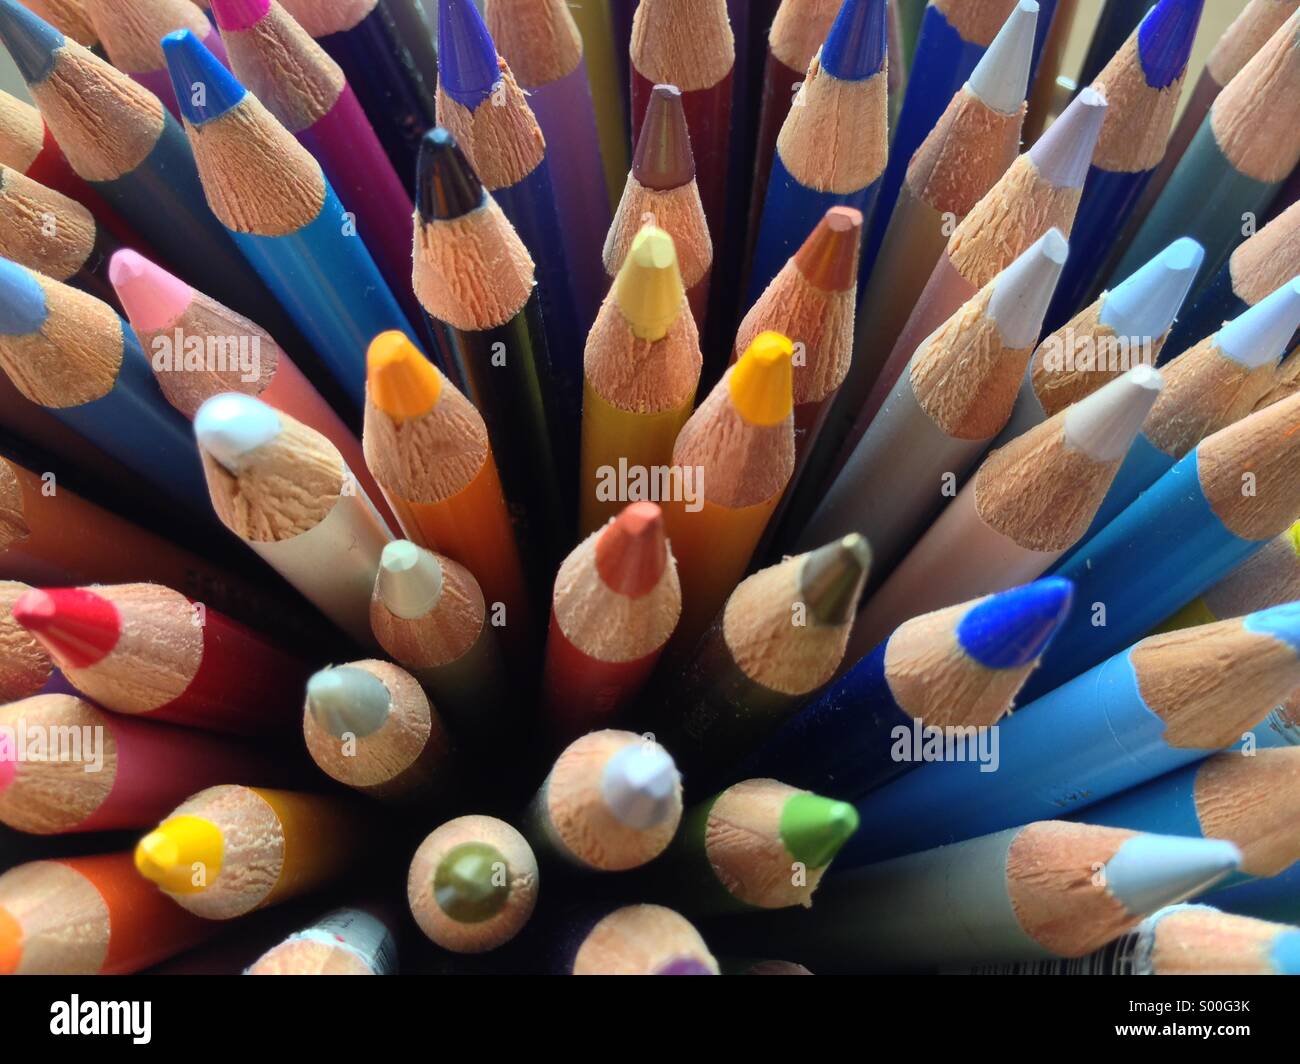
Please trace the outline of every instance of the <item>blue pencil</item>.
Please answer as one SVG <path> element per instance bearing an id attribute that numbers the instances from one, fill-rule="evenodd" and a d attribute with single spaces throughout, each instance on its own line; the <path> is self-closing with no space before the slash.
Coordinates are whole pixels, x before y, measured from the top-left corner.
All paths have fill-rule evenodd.
<path id="1" fill-rule="evenodd" d="M 886 0 L 845 0 L 784 122 L 778 137 L 750 269 L 746 307 L 753 304 L 830 207 L 843 204 L 857 208 L 869 220 L 888 154 Z M 867 276 L 859 273 L 859 295 Z"/>
<path id="2" fill-rule="evenodd" d="M 1254 880 L 1204 894 L 1198 899 L 1223 911 L 1265 919 L 1294 923 L 1300 920 L 1300 864 L 1296 864 L 1277 876 Z"/>
<path id="3" fill-rule="evenodd" d="M 1270 388 L 1276 376 L 1274 368 L 1300 322 L 1300 278 L 1296 278 L 1163 368 L 1167 385 L 1125 459 L 1090 526 L 1072 551 L 1065 554 L 1055 569 L 1061 570 L 1145 491 L 1186 456 L 1199 441 L 1249 414 Z"/>
<path id="4" fill-rule="evenodd" d="M 1115 104 L 1109 108 L 1093 156 L 1076 217 L 1071 252 L 1046 319 L 1045 331 L 1054 331 L 1086 303 L 1098 275 L 1114 253 L 1115 242 L 1164 155 L 1204 0 L 1159 0 L 1096 80 Z"/>
<path id="5" fill-rule="evenodd" d="M 5 259 L 0 259 L 0 367 L 21 393 L 80 436 L 138 474 L 163 496 L 208 521 L 212 516 L 204 479 L 187 421 L 167 403 L 153 377 L 150 365 L 129 325 L 108 305 L 85 293 Z"/>
<path id="6" fill-rule="evenodd" d="M 732 774 L 736 778 L 773 778 L 835 798 L 854 800 L 919 765 L 910 754 L 936 734 L 929 729 L 951 725 L 980 729 L 992 726 L 1009 710 L 1020 687 L 1071 607 L 1071 585 L 1065 580 L 1046 579 L 909 620 L 776 733 Z"/>
<path id="7" fill-rule="evenodd" d="M 862 826 L 842 851 L 837 867 L 847 868 L 978 836 L 1037 819 L 1070 815 L 1118 793 L 1199 760 L 1236 742 L 1300 681 L 1300 603 L 1287 605 L 1173 634 L 1152 635 L 1015 713 L 996 729 L 997 742 L 984 758 L 936 761 L 906 775 L 857 803 Z M 1076 590 L 1076 600 L 1086 609 L 1088 599 Z"/>
<path id="8" fill-rule="evenodd" d="M 365 352 L 370 341 L 382 331 L 397 329 L 411 335 L 407 320 L 315 159 L 204 47 L 191 31 L 166 35 L 161 41 L 209 203 L 253 268 L 275 292 L 359 413 L 364 404 Z M 261 169 L 245 169 L 242 161 L 252 155 L 263 164 Z"/>

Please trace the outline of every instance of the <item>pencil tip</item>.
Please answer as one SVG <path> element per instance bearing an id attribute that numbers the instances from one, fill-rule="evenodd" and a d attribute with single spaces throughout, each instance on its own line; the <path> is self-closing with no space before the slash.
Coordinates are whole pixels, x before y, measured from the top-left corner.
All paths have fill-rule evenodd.
<path id="1" fill-rule="evenodd" d="M 388 719 L 392 697 L 383 682 L 365 669 L 345 665 L 319 670 L 308 679 L 306 691 L 307 710 L 318 725 L 338 739 L 349 733 L 359 737 L 365 737 L 379 730 Z"/>
<path id="2" fill-rule="evenodd" d="M 109 600 L 89 589 L 69 587 L 28 590 L 10 608 L 13 619 L 36 638 L 62 668 L 88 668 L 100 662 L 116 646 L 120 631 L 120 621 L 117 609 Z"/>
<path id="3" fill-rule="evenodd" d="M 835 78 L 841 80 L 862 80 L 879 72 L 886 61 L 887 39 L 887 0 L 844 0 L 832 24 L 821 50 L 821 67 Z"/>
<path id="4" fill-rule="evenodd" d="M 396 540 L 387 544 L 381 553 L 375 588 L 379 600 L 389 612 L 400 618 L 411 620 L 423 617 L 436 606 L 442 593 L 443 581 L 442 566 L 434 553 L 407 540 Z"/>
<path id="5" fill-rule="evenodd" d="M 1244 366 L 1252 369 L 1278 361 L 1285 352 L 1300 322 L 1300 275 L 1286 283 L 1219 329 L 1214 338 L 1214 344 L 1224 355 Z"/>
<path id="6" fill-rule="evenodd" d="M 1068 444 L 1098 462 L 1116 461 L 1126 454 L 1163 387 L 1162 374 L 1150 365 L 1140 364 L 1063 411 L 1065 440 Z"/>
<path id="7" fill-rule="evenodd" d="M 640 741 L 625 747 L 609 758 L 602 775 L 601 790 L 603 799 L 610 812 L 620 823 L 637 830 L 647 830 L 665 822 L 676 810 L 680 793 L 680 775 L 672 758 L 664 748 L 650 741 Z"/>
<path id="8" fill-rule="evenodd" d="M 991 595 L 972 606 L 959 623 L 956 630 L 957 640 L 967 655 L 987 669 L 1008 669 L 1023 667 L 1041 656 L 1069 614 L 1073 595 L 1073 584 L 1064 578 L 1050 577 Z"/>
<path id="9" fill-rule="evenodd" d="M 8 259 L 0 258 L 0 334 L 11 336 L 24 336 L 38 331 L 46 321 L 48 310 L 44 293 L 34 273 L 26 268 Z"/>
<path id="10" fill-rule="evenodd" d="M 495 917 L 508 902 L 510 893 L 509 876 L 497 875 L 500 869 L 507 866 L 505 858 L 496 848 L 484 842 L 470 841 L 452 847 L 439 862 L 433 876 L 433 896 L 439 907 L 451 919 L 466 923 L 476 923 Z"/>
<path id="11" fill-rule="evenodd" d="M 1181 76 L 1187 65 L 1196 36 L 1204 0 L 1160 0 L 1144 17 L 1137 30 L 1137 50 L 1147 84 L 1152 88 L 1165 89 Z"/>
<path id="12" fill-rule="evenodd" d="M 1101 91 L 1095 87 L 1085 87 L 1028 152 L 1029 156 L 1044 179 L 1052 185 L 1059 187 L 1082 188 L 1088 171 L 1097 139 L 1107 112 L 1107 103 Z"/>
<path id="13" fill-rule="evenodd" d="M 790 416 L 793 406 L 793 345 L 790 339 L 774 331 L 765 331 L 756 336 L 729 373 L 728 384 L 731 400 L 738 414 L 751 424 L 768 427 L 779 424 Z"/>
<path id="14" fill-rule="evenodd" d="M 443 376 L 401 330 L 389 330 L 378 335 L 371 342 L 367 351 L 367 385 L 369 398 L 379 410 L 399 422 L 427 414 L 439 401 L 443 387 Z"/>
<path id="15" fill-rule="evenodd" d="M 500 76 L 497 50 L 484 20 L 471 0 L 438 0 L 438 69 L 440 86 L 446 93 L 463 106 L 472 110 L 490 96 Z"/>
<path id="16" fill-rule="evenodd" d="M 1300 602 L 1290 602 L 1251 613 L 1242 622 L 1244 629 L 1259 634 L 1268 635 L 1289 645 L 1294 653 L 1300 656 Z"/>
<path id="17" fill-rule="evenodd" d="M 1300 930 L 1288 929 L 1279 934 L 1273 941 L 1270 954 L 1273 969 L 1277 975 L 1300 975 Z M 4 950 L 0 950 L 1 957 Z"/>
<path id="18" fill-rule="evenodd" d="M 968 89 L 992 110 L 1009 115 L 1018 111 L 1026 97 L 1039 9 L 1036 0 L 1019 0 L 976 65 L 967 82 Z"/>
<path id="19" fill-rule="evenodd" d="M 190 305 L 194 293 L 189 285 L 132 249 L 122 248 L 114 253 L 109 262 L 109 278 L 135 332 L 153 332 L 176 321 Z"/>
<path id="20" fill-rule="evenodd" d="M 468 214 L 484 202 L 485 193 L 481 182 L 451 133 L 441 126 L 427 131 L 422 139 L 417 159 L 417 204 L 421 221 L 450 220 Z"/>
<path id="21" fill-rule="evenodd" d="M 779 831 L 783 843 L 789 855 L 809 869 L 819 869 L 827 866 L 857 829 L 860 820 L 856 810 L 851 804 L 810 793 L 800 793 L 791 797 L 785 804 L 780 816 Z"/>
<path id="22" fill-rule="evenodd" d="M 852 533 L 834 542 L 815 549 L 804 555 L 799 576 L 799 595 L 813 621 L 820 625 L 834 626 L 849 623 L 856 614 L 859 601 L 871 563 L 871 552 L 866 538 L 858 533 Z"/>
<path id="23" fill-rule="evenodd" d="M 202 450 L 232 474 L 238 475 L 244 467 L 246 456 L 276 438 L 282 429 L 280 415 L 272 408 L 254 397 L 232 392 L 211 397 L 200 406 L 194 418 L 195 436 Z"/>
<path id="24" fill-rule="evenodd" d="M 245 97 L 247 91 L 231 72 L 211 53 L 190 29 L 165 34 L 160 41 L 171 81 L 182 117 L 192 125 L 200 125 L 225 115 Z"/>
<path id="25" fill-rule="evenodd" d="M 22 961 L 24 933 L 21 925 L 6 908 L 0 906 L 0 976 L 9 976 L 17 973 Z"/>
<path id="26" fill-rule="evenodd" d="M 712 975 L 717 974 L 703 962 L 693 957 L 676 957 L 662 964 L 654 970 L 653 975 L 658 976 L 693 976 Z"/>
<path id="27" fill-rule="evenodd" d="M 64 35 L 60 31 L 14 0 L 0 0 L 0 37 L 24 80 L 29 85 L 42 81 L 52 72 L 56 61 L 56 53 L 65 43 Z"/>
<path id="28" fill-rule="evenodd" d="M 683 311 L 684 288 L 673 241 L 668 232 L 647 224 L 635 236 L 614 283 L 614 298 L 633 335 L 639 339 L 653 342 L 664 338 Z"/>
<path id="29" fill-rule="evenodd" d="M 1068 255 L 1069 244 L 1059 229 L 1051 228 L 995 278 L 988 306 L 988 315 L 995 322 L 1002 341 L 1008 348 L 1017 349 L 1033 346 L 1038 337 L 1044 317 Z"/>
<path id="30" fill-rule="evenodd" d="M 1131 915 L 1144 915 L 1198 893 L 1239 867 L 1242 855 L 1236 846 L 1227 841 L 1149 834 L 1139 834 L 1124 841 L 1104 867 L 1105 888 Z"/>
<path id="31" fill-rule="evenodd" d="M 1175 241 L 1104 296 L 1098 320 L 1112 329 L 1117 336 L 1153 341 L 1163 335 L 1172 325 L 1201 266 L 1205 251 L 1198 242 L 1187 236 Z"/>
<path id="32" fill-rule="evenodd" d="M 656 191 L 668 191 L 687 184 L 695 178 L 695 164 L 680 89 L 673 85 L 659 84 L 653 87 L 637 142 L 632 164 L 632 175 L 641 186 Z"/>
<path id="33" fill-rule="evenodd" d="M 595 546 L 595 565 L 601 580 L 611 591 L 629 598 L 637 598 L 649 593 L 657 586 L 668 563 L 668 549 L 661 508 L 652 502 L 641 501 L 629 504 L 611 521 L 599 531 Z"/>
<path id="34" fill-rule="evenodd" d="M 819 221 L 794 256 L 796 267 L 810 285 L 824 292 L 844 292 L 855 287 L 864 220 L 861 210 L 843 205 L 831 207 Z"/>
<path id="35" fill-rule="evenodd" d="M 224 32 L 247 30 L 258 23 L 270 9 L 270 0 L 209 0 L 209 6 L 220 30 Z"/>
<path id="36" fill-rule="evenodd" d="M 168 819 L 142 838 L 135 849 L 134 860 L 137 872 L 166 891 L 178 894 L 199 893 L 215 880 L 222 867 L 224 841 L 220 828 L 198 816 L 180 815 Z M 202 885 L 195 885 L 195 868 L 203 868 Z"/>

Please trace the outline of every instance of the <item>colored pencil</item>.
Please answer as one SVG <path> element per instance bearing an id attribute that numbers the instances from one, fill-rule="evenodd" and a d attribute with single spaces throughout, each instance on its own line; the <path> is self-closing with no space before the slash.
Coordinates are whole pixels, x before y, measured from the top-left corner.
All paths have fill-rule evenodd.
<path id="1" fill-rule="evenodd" d="M 507 674 L 498 643 L 497 628 L 496 607 L 490 610 L 471 572 L 448 557 L 437 555 L 408 541 L 398 540 L 384 546 L 370 604 L 371 627 L 377 643 L 428 691 L 439 713 L 445 716 L 453 733 L 482 750 L 503 743 L 503 734 L 519 724 L 506 679 Z"/>
<path id="2" fill-rule="evenodd" d="M 137 4 L 126 0 L 83 0 L 88 15 L 111 63 L 159 98 L 176 119 L 180 118 L 176 96 L 168 74 L 159 39 L 168 33 L 184 29 L 192 31 L 223 64 L 229 65 L 223 40 L 201 6 L 188 0 L 146 0 Z"/>
<path id="3" fill-rule="evenodd" d="M 661 84 L 653 87 L 631 165 L 603 249 L 603 262 L 608 279 L 615 280 L 637 235 L 647 223 L 667 231 L 674 243 L 680 271 L 697 328 L 705 325 L 714 251 L 697 184 L 695 165 L 681 90 L 672 85 Z"/>
<path id="4" fill-rule="evenodd" d="M 452 744 L 441 718 L 412 675 L 397 666 L 379 660 L 364 660 L 320 670 L 307 683 L 302 729 L 308 752 L 324 774 L 369 796 L 387 801 L 445 799 L 455 772 Z"/>
<path id="5" fill-rule="evenodd" d="M 439 947 L 457 953 L 481 953 L 493 950 L 512 940 L 528 923 L 537 900 L 539 881 L 538 863 L 528 842 L 513 826 L 490 816 L 472 815 L 449 820 L 427 836 L 413 855 L 407 881 L 407 896 L 412 915 L 424 934 Z"/>
<path id="6" fill-rule="evenodd" d="M 196 413 L 194 427 L 213 505 L 221 522 L 345 632 L 362 645 L 374 645 L 369 624 L 369 603 L 382 549 L 392 536 L 374 506 L 360 489 L 337 449 L 323 435 L 256 399 L 237 393 L 224 393 L 206 401 Z"/>
<path id="7" fill-rule="evenodd" d="M 528 104 L 547 143 L 564 158 L 563 178 L 554 183 L 556 204 L 579 328 L 585 331 L 594 320 L 604 291 L 601 251 L 610 218 L 595 112 L 587 73 L 582 36 L 565 0 L 486 0 L 483 13 L 492 37 L 523 90 L 528 94 Z"/>
<path id="8" fill-rule="evenodd" d="M 813 895 L 836 854 L 857 827 L 857 815 L 852 805 L 798 789 L 773 779 L 758 778 L 741 781 L 689 809 L 674 843 L 651 870 L 654 894 L 689 915 L 699 918 L 729 913 L 813 905 Z"/>
<path id="9" fill-rule="evenodd" d="M 559 755 L 521 821 L 521 829 L 539 858 L 586 871 L 614 872 L 639 867 L 661 854 L 673 838 L 682 815 L 681 778 L 670 754 L 653 740 L 627 731 L 600 730 L 576 739 Z"/>
<path id="10" fill-rule="evenodd" d="M 276 759 L 254 747 L 200 732 L 135 720 L 105 711 L 73 694 L 41 694 L 0 706 L 0 741 L 7 749 L 0 761 L 0 821 L 11 828 L 40 835 L 111 831 L 150 826 L 197 788 L 229 782 L 266 783 L 277 779 Z"/>
<path id="11" fill-rule="evenodd" d="M 183 419 L 165 403 L 151 375 L 150 366 L 131 328 L 111 307 L 90 295 L 0 258 L 0 367 L 24 397 L 47 410 L 92 446 L 99 447 L 143 478 L 171 504 L 196 515 L 206 514 L 201 478 Z"/>
<path id="12" fill-rule="evenodd" d="M 187 31 L 163 37 L 163 45 L 208 203 L 254 270 L 274 292 L 359 413 L 364 400 L 364 365 L 361 354 L 374 335 L 388 329 L 408 329 L 405 317 L 316 159 Z M 201 104 L 195 104 L 192 86 L 206 86 Z M 251 316 L 278 336 L 268 319 Z"/>
<path id="13" fill-rule="evenodd" d="M 1148 13 L 1093 83 L 1114 104 L 1108 108 L 1092 157 L 1075 221 L 1080 239 L 1076 240 L 1047 317 L 1046 329 L 1055 330 L 1075 315 L 1091 297 L 1099 276 L 1114 256 L 1117 239 L 1136 207 L 1145 186 L 1164 155 L 1201 14 L 1204 0 L 1160 0 Z M 1168 241 L 1161 241 L 1149 249 L 1152 255 Z M 1170 240 L 1184 232 L 1180 227 Z"/>
<path id="14" fill-rule="evenodd" d="M 639 140 L 653 88 L 661 84 L 676 85 L 680 90 L 694 155 L 698 188 L 714 247 L 721 247 L 730 155 L 729 148 L 736 47 L 725 0 L 640 0 L 633 19 L 629 54 L 631 75 L 631 126 L 633 143 Z"/>
<path id="15" fill-rule="evenodd" d="M 584 58 L 596 120 L 605 181 L 611 211 L 617 204 L 620 185 L 627 170 L 628 158 L 628 135 L 624 101 L 627 90 L 626 54 L 616 55 L 611 9 L 608 0 L 590 0 L 570 9 L 582 37 Z"/>
<path id="16" fill-rule="evenodd" d="M 171 264 L 222 301 L 280 334 L 289 323 L 275 296 L 245 268 L 244 258 L 207 204 L 193 154 L 179 125 L 154 94 L 19 7 L 15 0 L 0 0 L 0 37 L 20 65 L 20 73 L 71 168 Z"/>
<path id="17" fill-rule="evenodd" d="M 813 975 L 814 973 L 806 967 L 794 962 L 775 959 L 768 960 L 764 959 L 754 960 L 746 958 L 725 957 L 720 960 L 721 974 L 727 975 L 782 976 L 796 976 Z"/>
<path id="18" fill-rule="evenodd" d="M 856 529 L 870 541 L 878 576 L 886 575 L 951 497 L 954 484 L 963 481 L 1010 417 L 1049 302 L 1070 248 L 1058 229 L 1051 229 L 921 343 L 891 394 L 829 488 L 796 541 L 802 549 Z"/>
<path id="19" fill-rule="evenodd" d="M 617 517 L 582 541 L 564 560 L 556 576 L 542 685 L 542 701 L 551 734 L 564 741 L 608 724 L 634 699 L 653 671 L 680 615 L 681 591 L 660 508 L 650 501 L 630 503 Z"/>
<path id="20" fill-rule="evenodd" d="M 98 55 L 103 55 L 102 43 L 86 8 L 85 0 L 23 0 L 23 6 L 86 48 L 95 50 Z"/>
<path id="21" fill-rule="evenodd" d="M 645 474 L 671 465 L 674 443 L 693 409 L 702 365 L 699 335 L 686 298 L 672 236 L 649 224 L 638 233 L 588 337 L 584 357 L 579 530 L 584 536 L 594 532 L 622 508 L 618 494 L 609 490 L 611 477 L 621 466 Z"/>
<path id="22" fill-rule="evenodd" d="M 1155 204 L 1148 213 L 1111 276 L 1110 284 L 1122 279 L 1159 249 L 1178 236 L 1191 235 L 1206 248 L 1206 257 L 1194 293 L 1215 276 L 1243 235 L 1243 218 L 1262 217 L 1278 188 L 1300 160 L 1300 13 L 1295 12 L 1219 94 Z"/>
<path id="23" fill-rule="evenodd" d="M 1195 278 L 1204 254 L 1199 244 L 1187 237 L 1176 241 L 1115 288 L 1106 292 L 1059 328 L 1044 337 L 1031 358 L 1010 418 L 994 446 L 1008 442 L 1114 379 L 1138 362 L 1155 365 L 1174 327 L 1174 321 Z"/>
<path id="24" fill-rule="evenodd" d="M 0 876 L 0 973 L 30 975 L 64 975 L 125 974 L 143 970 L 202 941 L 212 933 L 213 926 L 184 911 L 137 875 L 128 852 L 107 855 L 36 861 L 11 868 Z"/>
<path id="25" fill-rule="evenodd" d="M 748 568 L 750 559 L 792 475 L 794 462 L 792 368 L 793 345 L 789 339 L 771 331 L 759 334 L 686 422 L 674 445 L 671 477 L 667 485 L 673 498 L 665 500 L 665 518 L 682 586 L 683 612 L 673 643 L 687 651 L 710 624 Z"/>
<path id="26" fill-rule="evenodd" d="M 1300 917 L 1300 867 L 1294 867 L 1275 877 L 1255 880 L 1207 893 L 1202 900 L 1224 911 L 1294 924 Z"/>
<path id="27" fill-rule="evenodd" d="M 736 769 L 735 775 L 769 774 L 833 798 L 855 800 L 919 765 L 912 754 L 928 742 L 943 742 L 945 728 L 989 729 L 1011 710 L 1016 695 L 1068 613 L 1073 599 L 1069 582 L 1050 578 L 907 620 L 897 630 L 782 727 Z"/>
<path id="28" fill-rule="evenodd" d="M 210 921 L 232 919 L 317 889 L 341 877 L 365 858 L 377 835 L 354 804 L 342 799 L 288 791 L 224 785 L 201 790 L 181 803 L 137 844 L 134 856 L 137 872 L 183 909 Z"/>
<path id="29" fill-rule="evenodd" d="M 1113 975 L 1166 976 L 1189 975 L 1300 975 L 1300 931 L 1285 925 L 1220 912 L 1209 905 L 1178 904 L 1159 909 L 1133 929 L 1096 952 L 1078 959 L 981 966 L 969 970 L 971 974 L 1004 975 Z"/>
<path id="30" fill-rule="evenodd" d="M 1141 365 L 991 454 L 875 594 L 868 599 L 854 627 L 848 653 L 851 661 L 866 653 L 910 617 L 1034 580 L 1080 538 L 1162 387 L 1159 371 Z"/>
<path id="31" fill-rule="evenodd" d="M 0 580 L 0 706 L 38 694 L 66 692 L 69 688 L 48 654 L 36 639 L 12 617 L 12 607 L 31 587 L 20 581 Z"/>
<path id="32" fill-rule="evenodd" d="M 682 914 L 658 905 L 638 904 L 577 914 L 557 932 L 551 950 L 555 973 L 569 975 L 719 975 L 718 963 L 695 927 Z"/>
<path id="33" fill-rule="evenodd" d="M 6 166 L 0 165 L 0 256 L 51 278 L 82 290 L 119 310 L 120 304 L 107 277 L 108 259 L 118 248 L 117 241 L 106 229 L 102 229 L 88 208 L 59 192 L 43 185 Z"/>
<path id="34" fill-rule="evenodd" d="M 824 44 L 813 60 L 778 136 L 749 273 L 747 304 L 753 305 L 831 206 L 850 205 L 870 218 L 888 153 L 886 0 L 845 0 Z"/>
<path id="35" fill-rule="evenodd" d="M 438 128 L 425 135 L 418 179 L 413 281 L 417 298 L 437 327 L 436 353 L 445 369 L 458 375 L 468 396 L 482 416 L 516 526 L 520 547 L 540 559 L 558 560 L 564 548 L 569 511 L 561 511 L 561 485 L 572 483 L 557 472 L 550 425 L 557 415 L 544 397 L 550 370 L 532 259 L 512 226 L 469 165 L 451 132 Z"/>
<path id="36" fill-rule="evenodd" d="M 1082 813 L 1096 803 L 1237 743 L 1300 681 L 1300 607 L 1292 603 L 1239 618 L 1147 638 L 1020 709 L 999 726 L 998 771 L 985 771 L 988 760 L 931 762 L 865 797 L 858 805 L 863 827 L 844 853 L 843 865 L 870 862 L 999 830 L 1039 817 Z M 1076 590 L 1077 602 L 1092 601 Z"/>
<path id="37" fill-rule="evenodd" d="M 1142 834 L 1084 824 L 1043 821 L 878 864 L 829 880 L 812 910 L 792 910 L 769 919 L 753 936 L 767 948 L 787 952 L 824 970 L 905 970 L 1083 956 L 1135 927 L 1144 915 L 1196 893 L 1235 867 L 1240 855 L 1230 843 Z"/>
<path id="38" fill-rule="evenodd" d="M 785 560 L 746 578 L 729 597 L 724 610 L 689 658 L 666 679 L 658 693 L 659 712 L 653 726 L 685 768 L 711 780 L 761 743 L 838 671 L 872 557 L 864 537 L 854 534 L 817 549 Z"/>
<path id="39" fill-rule="evenodd" d="M 1165 351 L 1167 359 L 1177 356 L 1217 330 L 1223 323 L 1237 318 L 1300 273 L 1300 201 L 1288 208 L 1237 247 L 1215 277 L 1173 327 Z"/>
<path id="40" fill-rule="evenodd" d="M 436 124 L 437 53 L 431 27 L 424 21 L 424 0 L 350 0 L 344 3 L 321 3 L 316 0 L 288 0 L 283 6 L 340 66 L 405 188 L 413 188 L 420 138 Z"/>
<path id="41" fill-rule="evenodd" d="M 198 291 L 131 249 L 124 249 L 114 255 L 107 272 L 143 349 L 150 353 L 155 379 L 169 403 L 191 421 L 203 402 L 222 392 L 243 392 L 293 416 L 325 436 L 336 446 L 361 486 L 389 523 L 397 524 L 364 460 L 360 441 L 265 329 Z"/>
<path id="42" fill-rule="evenodd" d="M 331 911 L 308 927 L 294 933 L 259 957 L 243 974 L 250 975 L 332 975 L 355 976 L 396 974 L 398 962 L 397 943 L 389 924 L 369 910 L 350 908 Z"/>

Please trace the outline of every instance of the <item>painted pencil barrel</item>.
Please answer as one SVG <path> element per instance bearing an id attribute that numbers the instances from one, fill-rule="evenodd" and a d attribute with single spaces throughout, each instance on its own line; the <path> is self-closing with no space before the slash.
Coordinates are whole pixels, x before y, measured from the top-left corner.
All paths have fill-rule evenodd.
<path id="1" fill-rule="evenodd" d="M 1214 890 L 1201 895 L 1197 900 L 1225 911 L 1270 920 L 1289 923 L 1300 921 L 1300 862 L 1278 875 Z"/>
<path id="2" fill-rule="evenodd" d="M 1249 305 L 1237 295 L 1234 289 L 1230 258 L 1172 326 L 1167 340 L 1160 353 L 1158 362 L 1161 366 L 1219 329 L 1223 323 L 1233 320 L 1249 309 Z"/>
<path id="3" fill-rule="evenodd" d="M 294 933 L 259 958 L 243 973 L 247 975 L 391 975 L 397 973 L 398 955 L 396 939 L 386 923 L 376 915 L 363 909 L 339 909 L 328 913 L 310 926 Z"/>

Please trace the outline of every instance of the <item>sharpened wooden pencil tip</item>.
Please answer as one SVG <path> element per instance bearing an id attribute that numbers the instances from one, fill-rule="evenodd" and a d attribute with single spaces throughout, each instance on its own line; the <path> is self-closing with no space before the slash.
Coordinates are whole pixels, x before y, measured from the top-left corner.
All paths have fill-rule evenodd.
<path id="1" fill-rule="evenodd" d="M 793 408 L 793 345 L 790 339 L 775 331 L 764 331 L 754 339 L 731 371 L 729 379 L 729 391 L 732 402 L 739 415 L 752 424 L 763 426 L 776 426 L 790 415 Z"/>
<path id="2" fill-rule="evenodd" d="M 367 383 L 370 400 L 383 412 L 398 422 L 424 415 L 437 404 L 442 392 L 443 380 L 438 370 L 415 346 L 403 332 L 390 330 L 375 336 L 367 350 Z"/>
<path id="3" fill-rule="evenodd" d="M 687 184 L 695 178 L 695 164 L 680 89 L 672 85 L 661 84 L 655 86 L 651 94 L 632 163 L 632 175 L 643 187 L 658 191 L 667 191 Z"/>
<path id="4" fill-rule="evenodd" d="M 62 666 L 72 668 L 87 668 L 99 662 L 116 646 L 120 633 L 120 619 L 116 607 L 103 596 L 85 588 L 30 589 L 14 603 L 11 612 L 14 620 L 34 636 Z"/>
<path id="5" fill-rule="evenodd" d="M 642 501 L 630 504 L 600 531 L 596 546 L 596 567 L 602 581 L 613 591 L 631 598 L 641 597 L 656 588 L 667 564 L 668 554 L 662 511 L 657 504 Z"/>
<path id="6" fill-rule="evenodd" d="M 381 553 L 380 564 L 376 577 L 375 592 L 379 600 L 389 612 L 400 618 L 413 619 L 422 617 L 435 608 L 441 597 L 443 586 L 443 570 L 436 554 L 407 540 L 397 540 L 386 545 Z"/>
<path id="7" fill-rule="evenodd" d="M 335 738 L 342 738 L 348 734 L 365 737 L 379 730 L 388 719 L 392 700 L 388 689 L 380 679 L 365 669 L 350 666 L 321 669 L 308 679 L 306 694 L 307 708 L 315 722 Z"/>
<path id="8" fill-rule="evenodd" d="M 652 342 L 663 338 L 682 312 L 684 290 L 674 244 L 670 235 L 662 229 L 647 225 L 636 234 L 615 282 L 615 299 L 634 336 Z"/>
<path id="9" fill-rule="evenodd" d="M 211 822 L 201 817 L 182 815 L 168 819 L 142 838 L 137 845 L 134 857 L 136 868 L 142 876 L 170 893 L 181 894 L 199 893 L 215 880 L 222 866 L 224 840 L 221 831 Z M 196 869 L 202 869 L 203 875 L 197 884 L 195 876 Z"/>
<path id="10" fill-rule="evenodd" d="M 856 285 L 861 233 L 864 220 L 861 211 L 848 206 L 836 206 L 829 209 L 796 253 L 794 260 L 797 267 L 811 286 L 826 292 L 844 292 Z"/>

